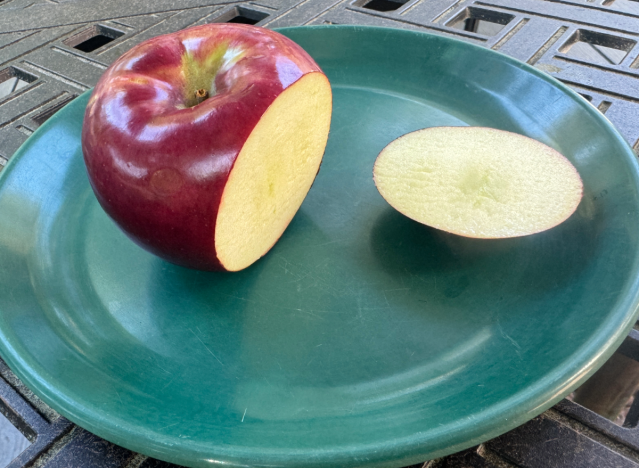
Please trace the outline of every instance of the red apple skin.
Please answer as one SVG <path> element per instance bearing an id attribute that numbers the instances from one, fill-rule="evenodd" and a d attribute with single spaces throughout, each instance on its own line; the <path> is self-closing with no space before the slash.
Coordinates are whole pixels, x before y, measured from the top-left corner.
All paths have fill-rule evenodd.
<path id="1" fill-rule="evenodd" d="M 131 49 L 110 66 L 96 85 L 86 110 L 82 132 L 82 146 L 90 183 L 100 204 L 106 212 L 135 243 L 172 263 L 198 269 L 217 270 L 225 269 L 216 256 L 214 240 L 215 224 L 222 194 L 235 160 L 257 122 L 278 95 L 305 74 L 321 71 L 311 57 L 299 46 L 280 34 L 261 28 L 239 24 L 209 24 L 154 38 Z M 239 54 L 232 65 L 223 66 L 214 77 L 216 93 L 202 103 L 186 108 L 185 88 L 189 86 L 184 54 L 190 53 L 193 63 L 200 64 L 224 50 L 231 50 Z"/>

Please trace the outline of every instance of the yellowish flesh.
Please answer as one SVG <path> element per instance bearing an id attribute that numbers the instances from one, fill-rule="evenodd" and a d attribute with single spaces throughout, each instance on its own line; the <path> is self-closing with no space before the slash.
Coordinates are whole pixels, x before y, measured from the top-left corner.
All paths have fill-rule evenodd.
<path id="1" fill-rule="evenodd" d="M 583 190 L 581 178 L 572 164 L 557 151 L 535 140 L 519 135 L 494 129 L 477 127 L 437 127 L 410 133 L 392 142 L 379 154 L 374 167 L 374 179 L 380 193 L 390 205 L 407 216 L 424 224 L 463 236 L 481 238 L 499 238 L 523 236 L 551 228 L 567 219 L 576 209 L 581 199 Z"/>
<path id="2" fill-rule="evenodd" d="M 234 165 L 223 193 L 215 230 L 215 246 L 219 261 L 228 271 L 238 271 L 250 265 L 266 253 L 280 237 L 301 205 L 317 174 L 327 142 L 332 108 L 332 96 L 329 82 L 323 74 L 315 72 L 305 75 L 279 95 L 262 117 L 245 143 Z"/>

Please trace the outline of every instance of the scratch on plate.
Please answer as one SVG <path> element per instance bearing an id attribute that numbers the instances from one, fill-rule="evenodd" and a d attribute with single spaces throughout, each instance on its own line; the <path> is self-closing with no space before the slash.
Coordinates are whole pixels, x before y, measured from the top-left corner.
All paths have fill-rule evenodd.
<path id="1" fill-rule="evenodd" d="M 156 363 L 156 366 L 162 370 L 163 371 L 170 375 L 171 375 L 171 372 L 168 371 L 163 368 Z"/>
<path id="2" fill-rule="evenodd" d="M 328 245 L 340 242 L 340 240 L 332 240 L 334 241 L 323 242 L 325 243 L 316 244 L 315 247 L 319 247 Z"/>
<path id="3" fill-rule="evenodd" d="M 303 315 L 311 316 L 322 320 L 325 320 L 324 317 L 323 317 L 312 312 L 308 310 L 305 310 L 300 308 L 298 309 L 291 309 L 295 311 L 295 312 L 299 312 L 302 316 Z M 288 308 L 282 308 L 286 310 Z"/>
<path id="4" fill-rule="evenodd" d="M 243 422 L 248 408 L 245 408 L 245 410 L 242 417 L 241 422 Z"/>
<path id="5" fill-rule="evenodd" d="M 173 376 L 173 378 L 166 384 L 162 387 L 162 390 L 166 389 L 175 379 L 177 377 Z"/>
<path id="6" fill-rule="evenodd" d="M 174 423 L 173 423 L 166 426 L 161 427 L 160 430 L 162 430 L 176 425 L 180 423 L 178 422 Z"/>
<path id="7" fill-rule="evenodd" d="M 504 332 L 503 328 L 502 328 L 501 324 L 498 324 L 499 329 L 502 336 L 507 339 L 512 343 L 515 348 L 515 351 L 521 360 L 521 356 L 520 351 L 521 351 L 521 347 L 514 339 Z"/>
<path id="8" fill-rule="evenodd" d="M 220 294 L 230 298 L 242 301 L 249 302 L 256 302 L 256 301 L 242 297 L 230 294 L 224 293 L 220 293 Z"/>
<path id="9" fill-rule="evenodd" d="M 389 310 L 390 308 L 391 310 L 391 307 L 386 294 L 386 292 L 384 289 L 383 293 L 386 304 Z"/>
<path id="10" fill-rule="evenodd" d="M 503 332 L 503 336 L 509 340 L 517 349 L 517 350 L 521 350 L 521 348 L 519 344 L 512 338 L 508 335 L 504 333 Z"/>
<path id="11" fill-rule="evenodd" d="M 189 330 L 202 344 L 207 350 L 220 364 L 224 366 L 224 365 L 220 359 L 215 355 L 197 335 L 193 330 L 189 329 Z"/>

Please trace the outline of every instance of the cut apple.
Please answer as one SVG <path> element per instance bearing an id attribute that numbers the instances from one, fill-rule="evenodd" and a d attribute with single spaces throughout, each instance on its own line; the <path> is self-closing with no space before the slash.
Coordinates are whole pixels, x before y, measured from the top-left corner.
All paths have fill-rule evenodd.
<path id="1" fill-rule="evenodd" d="M 263 256 L 281 235 L 301 204 L 315 177 L 327 142 L 332 107 L 331 88 L 328 80 L 312 57 L 292 40 L 272 30 L 245 24 L 209 23 L 149 39 L 135 46 L 110 65 L 98 82 L 88 103 L 82 129 L 82 148 L 90 184 L 100 205 L 116 224 L 138 245 L 165 260 L 186 267 L 204 270 L 240 270 Z"/>
<path id="2" fill-rule="evenodd" d="M 566 220 L 576 209 L 582 197 L 583 185 L 577 170 L 562 154 L 540 142 L 524 136 L 491 128 L 475 127 L 435 127 L 421 130 L 405 135 L 391 142 L 379 155 L 374 166 L 374 181 L 382 197 L 399 212 L 419 222 L 452 233 L 473 238 L 502 238 L 523 236 L 547 230 Z"/>
<path id="3" fill-rule="evenodd" d="M 265 254 L 280 237 L 301 205 L 314 180 L 320 166 L 329 132 L 332 107 L 331 87 L 327 79 L 322 73 L 309 73 L 281 93 L 263 115 L 245 143 L 232 169 L 223 193 L 215 228 L 215 247 L 219 261 L 228 271 L 238 271 L 248 266 Z"/>

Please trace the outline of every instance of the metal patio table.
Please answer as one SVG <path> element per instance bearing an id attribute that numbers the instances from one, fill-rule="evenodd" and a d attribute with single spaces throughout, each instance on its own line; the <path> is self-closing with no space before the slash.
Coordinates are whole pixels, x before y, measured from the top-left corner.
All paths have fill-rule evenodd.
<path id="1" fill-rule="evenodd" d="M 259 0 L 247 2 L 227 2 L 211 0 L 154 1 L 44 0 L 0 0 L 0 169 L 31 133 L 63 106 L 94 85 L 108 65 L 130 47 L 150 37 L 209 22 L 240 22 L 272 28 L 321 24 L 358 24 L 410 29 L 461 39 L 514 57 L 553 76 L 573 88 L 606 115 L 636 151 L 639 147 L 639 0 Z M 460 453 L 413 466 L 427 468 L 458 468 L 639 467 L 639 399 L 627 404 L 618 424 L 567 398 L 548 411 L 509 433 Z M 28 447 L 7 466 L 50 468 L 158 468 L 174 466 L 118 447 L 72 424 L 41 401 L 0 361 L 0 410 L 28 440 Z M 625 392 L 630 399 L 638 383 L 636 379 L 639 356 L 639 331 L 633 330 L 618 351 L 582 393 L 582 403 L 599 390 L 596 379 L 619 379 L 614 399 Z"/>

